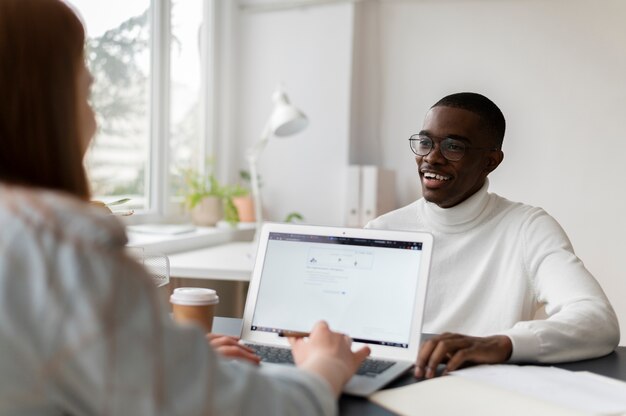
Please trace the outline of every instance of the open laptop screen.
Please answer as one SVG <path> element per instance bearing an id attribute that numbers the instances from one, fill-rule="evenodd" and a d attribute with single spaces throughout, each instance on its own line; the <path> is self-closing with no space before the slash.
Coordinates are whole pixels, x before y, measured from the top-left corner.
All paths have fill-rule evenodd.
<path id="1" fill-rule="evenodd" d="M 333 330 L 348 334 L 354 341 L 403 348 L 407 348 L 410 340 L 416 289 L 422 254 L 422 243 L 402 241 L 270 232 L 266 250 L 264 254 L 262 274 L 250 330 L 257 331 L 279 332 L 283 330 L 300 331 L 309 331 L 318 320 L 325 319 Z"/>

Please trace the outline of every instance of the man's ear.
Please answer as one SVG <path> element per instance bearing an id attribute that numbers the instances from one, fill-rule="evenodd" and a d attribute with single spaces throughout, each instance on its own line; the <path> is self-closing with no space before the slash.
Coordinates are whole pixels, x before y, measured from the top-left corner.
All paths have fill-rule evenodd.
<path id="1" fill-rule="evenodd" d="M 498 150 L 494 151 L 490 151 L 486 159 L 486 163 L 485 170 L 489 173 L 496 169 L 503 160 L 504 156 L 504 154 L 501 150 Z"/>

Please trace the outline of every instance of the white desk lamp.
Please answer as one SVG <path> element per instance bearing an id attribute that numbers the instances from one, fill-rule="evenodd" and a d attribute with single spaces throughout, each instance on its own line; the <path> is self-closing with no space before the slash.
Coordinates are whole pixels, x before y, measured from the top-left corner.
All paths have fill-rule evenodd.
<path id="1" fill-rule="evenodd" d="M 256 227 L 255 241 L 256 243 L 262 223 L 262 204 L 258 180 L 257 165 L 258 158 L 272 136 L 281 137 L 285 137 L 293 135 L 304 129 L 308 123 L 306 116 L 299 110 L 290 104 L 289 100 L 285 92 L 279 87 L 274 93 L 272 97 L 274 104 L 273 110 L 263 130 L 260 138 L 247 152 L 253 198 L 255 207 Z"/>

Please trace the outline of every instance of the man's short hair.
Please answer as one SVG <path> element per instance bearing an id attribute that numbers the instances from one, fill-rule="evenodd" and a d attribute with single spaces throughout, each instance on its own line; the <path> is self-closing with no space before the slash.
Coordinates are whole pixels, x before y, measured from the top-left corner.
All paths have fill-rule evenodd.
<path id="1" fill-rule="evenodd" d="M 433 105 L 431 108 L 444 106 L 449 107 L 458 108 L 470 111 L 481 117 L 489 134 L 491 134 L 495 144 L 501 148 L 505 132 L 506 124 L 503 114 L 496 104 L 486 97 L 478 93 L 466 92 L 462 92 L 449 95 L 443 98 Z"/>

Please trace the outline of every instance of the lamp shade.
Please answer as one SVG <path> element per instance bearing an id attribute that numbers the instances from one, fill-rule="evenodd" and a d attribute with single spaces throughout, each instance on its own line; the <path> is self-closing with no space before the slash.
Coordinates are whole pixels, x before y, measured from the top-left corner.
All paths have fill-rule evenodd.
<path id="1" fill-rule="evenodd" d="M 286 137 L 297 133 L 304 129 L 308 124 L 308 120 L 304 114 L 290 103 L 286 94 L 280 89 L 279 89 L 273 94 L 274 108 L 268 123 L 271 134 L 277 137 Z"/>

